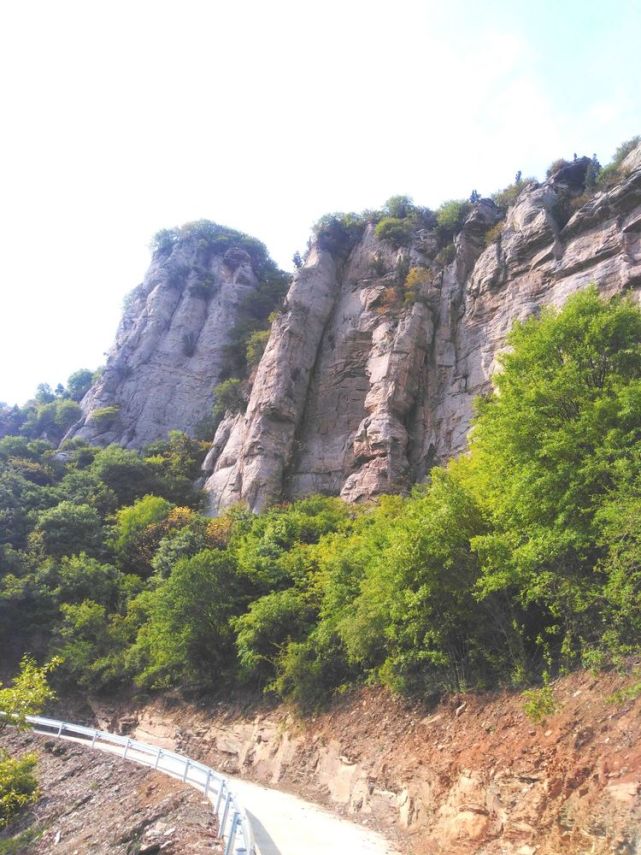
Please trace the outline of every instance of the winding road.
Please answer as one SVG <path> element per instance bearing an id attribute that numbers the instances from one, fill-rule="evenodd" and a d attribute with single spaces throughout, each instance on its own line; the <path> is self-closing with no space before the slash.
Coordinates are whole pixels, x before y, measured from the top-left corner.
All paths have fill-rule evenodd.
<path id="1" fill-rule="evenodd" d="M 221 825 L 225 827 L 224 799 L 227 792 L 233 793 L 229 816 L 236 806 L 243 817 L 238 817 L 239 831 L 243 820 L 249 820 L 256 855 L 401 855 L 380 834 L 338 817 L 325 809 L 284 792 L 268 788 L 242 779 L 220 776 L 193 760 L 161 749 L 101 731 L 97 731 L 77 725 L 65 724 L 44 719 L 32 718 L 30 723 L 36 732 L 70 741 L 123 757 L 128 760 L 157 770 L 187 783 L 204 792 L 222 819 Z M 226 852 L 246 853 L 239 833 L 233 846 L 227 843 Z M 222 797 L 220 787 L 215 784 L 223 778 Z M 229 839 L 229 822 L 224 836 Z"/>

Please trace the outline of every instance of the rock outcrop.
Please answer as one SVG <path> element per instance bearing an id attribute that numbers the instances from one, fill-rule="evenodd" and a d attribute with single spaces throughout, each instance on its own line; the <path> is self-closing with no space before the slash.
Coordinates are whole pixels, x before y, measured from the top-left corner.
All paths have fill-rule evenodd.
<path id="1" fill-rule="evenodd" d="M 409 246 L 396 249 L 377 237 L 372 223 L 345 259 L 316 241 L 291 286 L 284 311 L 273 324 L 270 339 L 257 372 L 246 413 L 224 419 L 204 466 L 213 512 L 241 499 L 257 511 L 271 502 L 317 492 L 340 495 L 351 502 L 406 488 L 423 479 L 431 466 L 464 449 L 475 397 L 487 391 L 510 326 L 547 305 L 560 305 L 571 294 L 593 282 L 607 295 L 641 287 L 641 149 L 640 145 L 624 160 L 617 185 L 589 197 L 582 194 L 588 158 L 566 165 L 542 184 L 527 183 L 498 228 L 499 212 L 490 199 L 477 202 L 455 240 L 455 256 L 448 264 L 436 252 L 435 231 L 416 230 Z"/>
<path id="2" fill-rule="evenodd" d="M 234 356 L 230 352 L 236 329 L 254 312 L 257 303 L 265 303 L 263 288 L 265 276 L 277 277 L 279 273 L 267 256 L 263 246 L 253 239 L 210 223 L 197 223 L 162 234 L 144 281 L 130 295 L 102 376 L 82 400 L 83 418 L 68 434 L 101 445 L 115 442 L 127 447 L 139 448 L 175 429 L 194 435 L 211 414 L 215 385 L 236 371 Z M 271 310 L 267 300 L 265 315 Z"/>

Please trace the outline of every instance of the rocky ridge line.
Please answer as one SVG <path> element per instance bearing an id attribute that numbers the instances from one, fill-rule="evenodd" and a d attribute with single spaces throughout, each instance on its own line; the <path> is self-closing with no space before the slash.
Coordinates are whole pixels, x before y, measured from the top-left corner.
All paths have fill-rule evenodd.
<path id="1" fill-rule="evenodd" d="M 507 334 L 514 322 L 534 314 L 544 305 L 561 305 L 568 296 L 594 282 L 606 296 L 641 287 L 641 144 L 623 161 L 621 181 L 608 191 L 596 193 L 567 219 L 564 208 L 581 194 L 588 158 L 566 166 L 542 184 L 530 182 L 507 213 L 501 233 L 486 247 L 486 234 L 501 216 L 491 200 L 479 200 L 455 240 L 455 257 L 448 265 L 439 264 L 433 232 L 420 231 L 409 246 L 396 249 L 377 237 L 371 224 L 345 261 L 315 242 L 291 286 L 283 314 L 277 319 L 258 369 L 245 415 L 228 414 L 220 426 L 204 465 L 213 513 L 240 499 L 256 511 L 272 502 L 320 492 L 355 501 L 405 489 L 424 478 L 432 465 L 464 450 L 475 397 L 488 391 Z M 398 297 L 403 273 L 415 267 L 425 273 L 413 302 Z"/>

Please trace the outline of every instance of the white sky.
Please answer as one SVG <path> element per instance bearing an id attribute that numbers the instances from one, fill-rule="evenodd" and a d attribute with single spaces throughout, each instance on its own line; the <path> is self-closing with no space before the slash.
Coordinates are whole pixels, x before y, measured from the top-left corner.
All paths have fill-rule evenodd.
<path id="1" fill-rule="evenodd" d="M 541 176 L 553 158 L 596 152 L 605 163 L 620 142 L 641 131 L 641 1 L 551 0 L 340 0 L 224 0 L 4 0 L 0 5 L 0 223 L 2 269 L 0 300 L 0 401 L 24 403 L 39 382 L 62 383 L 74 369 L 99 366 L 114 336 L 124 294 L 141 281 L 149 259 L 148 244 L 156 230 L 204 217 L 244 231 L 264 241 L 275 259 L 288 269 L 293 251 L 303 250 L 312 224 L 324 212 L 378 207 L 392 194 L 409 193 L 418 203 L 436 207 L 443 199 L 493 191 L 509 183 L 517 170 Z"/>

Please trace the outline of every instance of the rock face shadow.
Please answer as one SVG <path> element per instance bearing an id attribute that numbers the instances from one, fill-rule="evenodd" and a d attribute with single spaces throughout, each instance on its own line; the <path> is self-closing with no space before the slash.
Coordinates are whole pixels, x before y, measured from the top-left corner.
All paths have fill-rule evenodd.
<path id="1" fill-rule="evenodd" d="M 245 811 L 249 819 L 254 836 L 260 855 L 282 855 L 281 851 L 277 846 L 261 822 L 249 810 Z"/>

